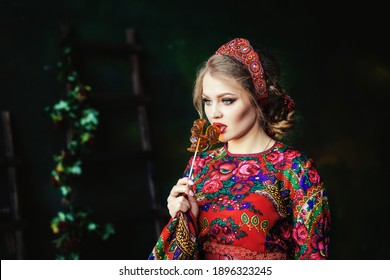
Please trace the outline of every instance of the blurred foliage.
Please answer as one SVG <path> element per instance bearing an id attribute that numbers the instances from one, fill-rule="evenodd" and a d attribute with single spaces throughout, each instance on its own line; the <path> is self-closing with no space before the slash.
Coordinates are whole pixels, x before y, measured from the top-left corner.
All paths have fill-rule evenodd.
<path id="1" fill-rule="evenodd" d="M 72 60 L 72 48 L 68 45 L 64 45 L 61 60 L 58 64 L 60 71 L 58 77 L 59 82 L 66 88 L 66 93 L 64 97 L 51 107 L 46 107 L 46 111 L 49 115 L 56 128 L 64 129 L 70 136 L 65 147 L 61 151 L 60 153 L 54 156 L 55 166 L 51 173 L 51 180 L 53 185 L 60 190 L 62 197 L 62 206 L 63 210 L 58 212 L 57 216 L 52 219 L 51 224 L 51 229 L 55 236 L 54 242 L 57 253 L 56 259 L 79 259 L 81 252 L 80 246 L 84 238 L 91 234 L 96 234 L 103 240 L 107 239 L 116 232 L 111 224 L 101 225 L 96 224 L 92 219 L 92 211 L 77 204 L 75 198 L 72 186 L 74 179 L 82 174 L 82 156 L 89 152 L 99 123 L 99 112 L 90 106 L 89 101 L 91 94 L 91 87 L 82 83 L 77 72 L 74 68 Z"/>

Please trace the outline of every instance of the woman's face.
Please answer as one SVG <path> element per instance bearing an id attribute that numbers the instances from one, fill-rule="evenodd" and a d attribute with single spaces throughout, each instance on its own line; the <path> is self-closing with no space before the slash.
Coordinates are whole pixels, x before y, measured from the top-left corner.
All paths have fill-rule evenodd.
<path id="1" fill-rule="evenodd" d="M 243 88 L 239 83 L 232 78 L 222 74 L 217 74 L 211 77 L 210 73 L 206 73 L 203 79 L 203 91 L 204 111 L 210 123 L 217 126 L 222 130 L 219 138 L 219 142 L 238 141 L 245 139 L 258 132 L 260 128 L 255 106 L 251 103 L 249 95 L 250 93 Z"/>

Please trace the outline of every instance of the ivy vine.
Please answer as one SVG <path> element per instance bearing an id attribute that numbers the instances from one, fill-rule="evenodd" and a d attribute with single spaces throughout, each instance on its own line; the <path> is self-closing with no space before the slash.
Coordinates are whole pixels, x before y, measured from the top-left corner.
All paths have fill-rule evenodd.
<path id="1" fill-rule="evenodd" d="M 65 96 L 52 106 L 44 108 L 56 127 L 71 133 L 66 145 L 58 154 L 54 155 L 55 168 L 51 171 L 51 181 L 54 186 L 59 189 L 62 197 L 61 202 L 61 209 L 51 221 L 51 230 L 55 236 L 54 241 L 57 259 L 79 259 L 81 252 L 80 248 L 84 239 L 93 234 L 98 236 L 103 240 L 107 240 L 115 231 L 111 224 L 99 225 L 93 221 L 91 211 L 79 205 L 75 201 L 74 189 L 72 186 L 76 178 L 82 174 L 82 159 L 84 155 L 90 152 L 90 147 L 93 141 L 99 122 L 99 112 L 90 105 L 91 87 L 82 83 L 78 73 L 73 65 L 72 52 L 72 48 L 69 44 L 65 44 L 62 48 L 61 59 L 58 64 L 59 68 L 58 80 L 66 90 Z"/>

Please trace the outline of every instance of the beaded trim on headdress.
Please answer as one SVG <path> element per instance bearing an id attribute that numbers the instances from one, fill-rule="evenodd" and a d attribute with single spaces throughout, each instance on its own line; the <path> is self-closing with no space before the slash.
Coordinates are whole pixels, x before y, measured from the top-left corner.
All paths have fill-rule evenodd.
<path id="1" fill-rule="evenodd" d="M 244 64 L 250 72 L 252 79 L 256 92 L 256 98 L 263 104 L 267 104 L 268 99 L 268 95 L 265 77 L 263 68 L 258 54 L 253 48 L 250 44 L 248 40 L 241 38 L 236 38 L 223 45 L 217 50 L 215 54 L 226 55 Z"/>

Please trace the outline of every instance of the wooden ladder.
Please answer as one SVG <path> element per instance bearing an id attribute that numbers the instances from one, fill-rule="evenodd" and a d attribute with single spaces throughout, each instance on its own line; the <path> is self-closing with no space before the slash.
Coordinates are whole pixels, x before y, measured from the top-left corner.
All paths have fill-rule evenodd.
<path id="1" fill-rule="evenodd" d="M 23 259 L 23 247 L 22 224 L 20 215 L 18 191 L 16 173 L 16 166 L 19 165 L 19 159 L 15 156 L 11 124 L 10 111 L 3 111 L 1 114 L 1 123 L 3 140 L 4 154 L 0 154 L 0 166 L 5 173 L 6 188 L 1 187 L 3 198 L 1 201 L 0 210 L 0 230 L 2 238 L 1 239 L 3 243 L 0 251 L 1 258 L 10 259 Z"/>
<path id="2" fill-rule="evenodd" d="M 72 40 L 72 46 L 76 53 L 86 53 L 90 52 L 107 57 L 116 57 L 120 58 L 127 57 L 131 71 L 131 78 L 133 95 L 103 96 L 93 96 L 93 103 L 102 106 L 109 106 L 113 103 L 120 106 L 125 106 L 131 104 L 135 105 L 137 112 L 139 130 L 142 143 L 142 151 L 135 157 L 140 157 L 145 161 L 146 167 L 146 177 L 150 199 L 150 205 L 148 210 L 154 218 L 154 225 L 156 237 L 160 235 L 162 227 L 166 218 L 157 203 L 154 176 L 152 156 L 153 152 L 147 110 L 147 103 L 151 101 L 150 97 L 144 93 L 144 89 L 142 84 L 140 70 L 140 56 L 142 49 L 136 40 L 135 28 L 128 28 L 125 32 L 126 42 L 121 44 L 102 41 Z M 62 37 L 68 36 L 69 26 L 62 26 Z M 111 158 L 120 157 L 118 158 L 128 157 L 132 157 L 129 155 L 110 155 Z"/>
<path id="3" fill-rule="evenodd" d="M 138 112 L 138 116 L 139 126 L 141 130 L 142 147 L 144 152 L 150 154 L 152 153 L 152 148 L 150 130 L 148 122 L 148 118 L 146 109 L 145 102 L 139 102 L 137 108 Z M 154 222 L 155 224 L 156 237 L 160 236 L 161 228 L 161 223 L 158 216 L 159 215 L 159 211 L 156 197 L 154 180 L 153 175 L 153 164 L 150 157 L 146 161 L 147 175 L 147 179 L 149 188 L 149 192 L 151 199 L 151 208 L 155 216 Z M 140 66 L 139 57 L 136 52 L 130 55 L 130 61 L 132 69 L 133 69 L 132 74 L 133 90 L 135 95 L 142 100 L 145 100 L 144 90 L 142 86 L 140 74 Z M 135 34 L 135 29 L 126 29 L 126 40 L 129 45 L 136 45 Z"/>

